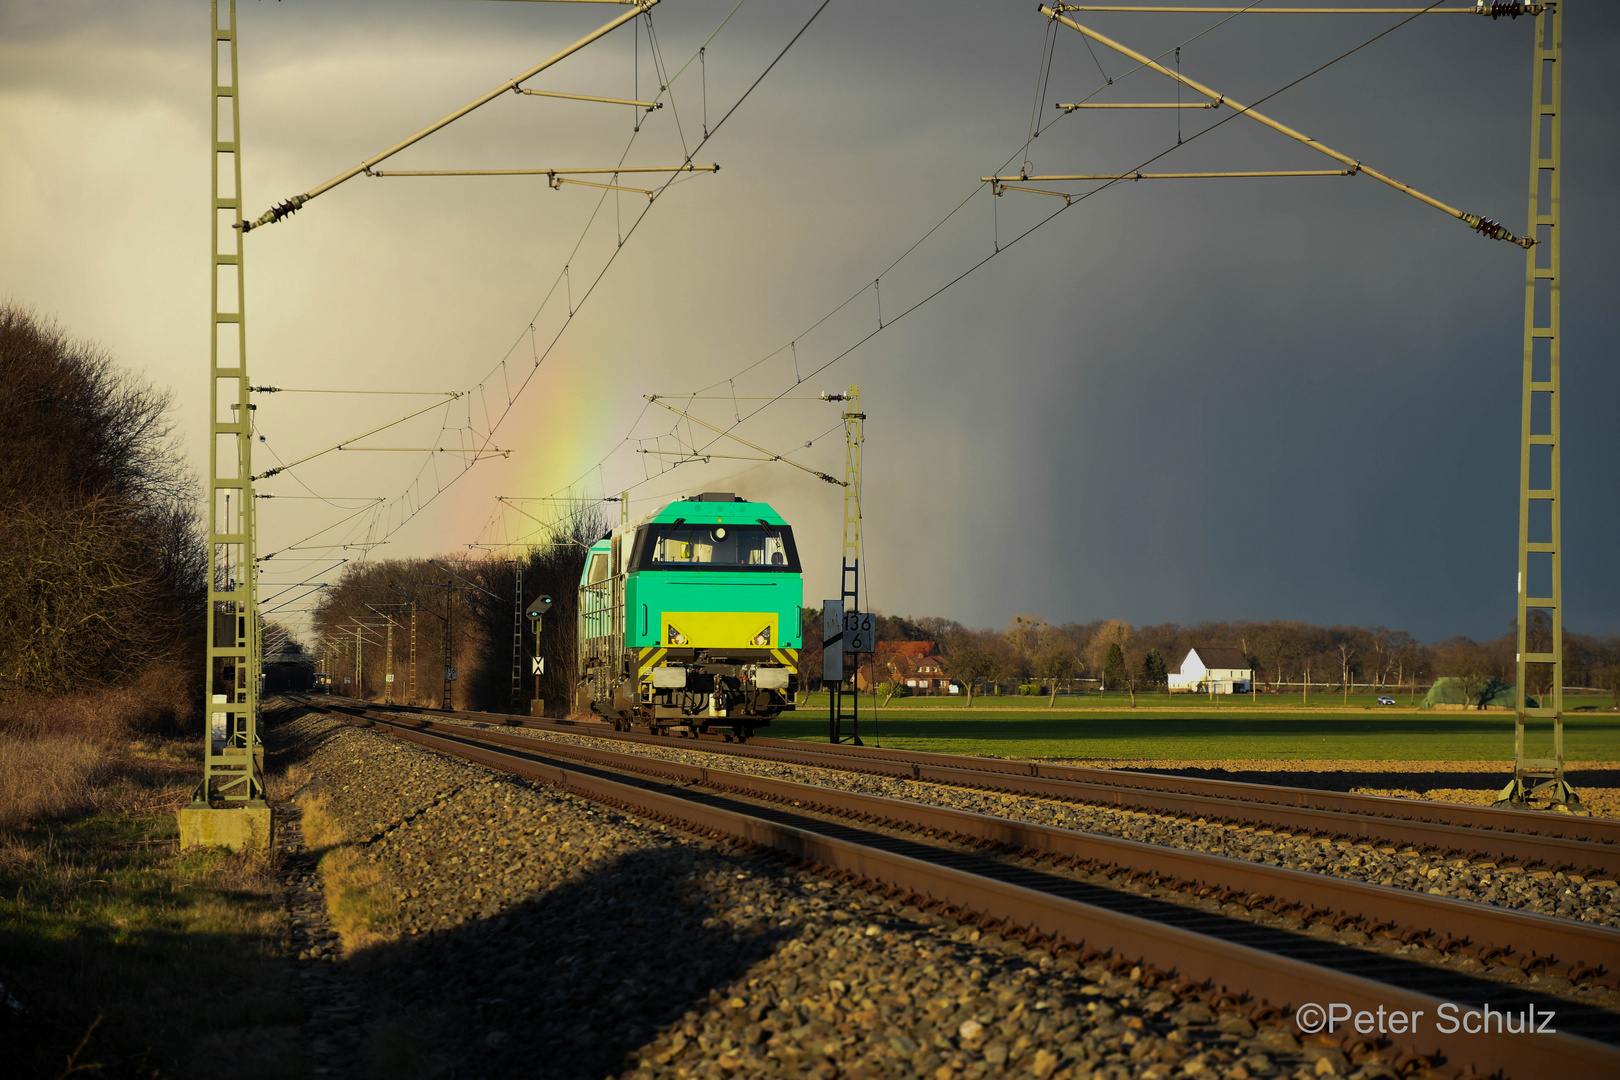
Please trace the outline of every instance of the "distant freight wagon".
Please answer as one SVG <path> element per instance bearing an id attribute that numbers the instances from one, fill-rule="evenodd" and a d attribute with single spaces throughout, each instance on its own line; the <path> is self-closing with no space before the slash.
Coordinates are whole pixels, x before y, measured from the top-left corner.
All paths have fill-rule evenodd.
<path id="1" fill-rule="evenodd" d="M 590 548 L 579 588 L 579 705 L 611 720 L 619 731 L 641 724 L 653 731 L 693 735 L 719 730 L 740 741 L 794 705 L 802 630 L 802 571 L 791 528 L 768 504 L 743 500 L 730 493 L 707 493 L 668 505 L 643 523 L 617 527 Z"/>

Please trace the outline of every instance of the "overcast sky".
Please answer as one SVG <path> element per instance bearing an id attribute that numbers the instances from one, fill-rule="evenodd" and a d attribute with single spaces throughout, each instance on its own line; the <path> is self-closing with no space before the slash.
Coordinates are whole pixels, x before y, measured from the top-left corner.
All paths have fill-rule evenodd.
<path id="1" fill-rule="evenodd" d="M 718 489 L 772 501 L 797 526 L 810 601 L 836 591 L 840 490 L 788 466 L 718 458 L 669 469 L 690 430 L 643 395 L 708 393 L 683 409 L 725 427 L 778 393 L 801 399 L 858 382 L 867 419 L 864 570 L 873 607 L 997 626 L 1024 610 L 1058 621 L 1294 618 L 1403 627 L 1427 639 L 1501 634 L 1513 617 L 1524 254 L 1366 177 L 1121 183 L 1008 243 L 1065 203 L 1015 191 L 994 200 L 977 178 L 1027 160 L 1032 173 L 1126 172 L 1232 110 L 1088 110 L 1059 118 L 1055 101 L 1174 102 L 1176 85 L 1060 28 L 1048 78 L 1036 85 L 1048 28 L 1031 3 L 870 4 L 835 0 L 693 159 L 722 166 L 647 198 L 531 178 L 355 178 L 246 240 L 251 381 L 296 389 L 475 391 L 361 444 L 415 450 L 487 438 L 510 458 L 394 452 L 329 454 L 262 483 L 260 547 L 386 540 L 373 557 L 453 552 L 535 536 L 536 525 L 495 498 L 630 491 L 635 516 L 686 493 Z M 0 297 L 32 308 L 175 392 L 190 454 L 205 471 L 208 343 L 208 14 L 203 2 L 0 1 Z M 621 11 L 609 5 L 478 2 L 244 3 L 240 4 L 244 190 L 250 216 L 357 163 L 530 67 Z M 680 71 L 638 134 L 631 107 L 507 95 L 379 166 L 385 170 L 673 165 L 694 149 L 814 12 L 819 0 L 665 0 L 652 13 L 657 42 L 627 26 L 526 84 L 533 88 L 647 100 Z M 1445 202 L 1524 231 L 1532 24 L 1449 15 L 1421 18 L 1261 105 L 1261 110 Z M 1563 333 L 1566 626 L 1620 634 L 1615 356 L 1617 126 L 1604 77 L 1620 36 L 1613 6 L 1579 3 L 1566 24 Z M 1155 56 L 1181 42 L 1183 72 L 1245 103 L 1268 95 L 1399 21 L 1396 17 L 1093 15 L 1089 25 Z M 431 403 L 422 397 L 285 393 L 259 396 L 256 470 L 291 461 Z M 1333 168 L 1328 159 L 1238 116 L 1154 163 L 1159 172 Z M 838 406 L 783 399 L 736 429 L 747 440 L 841 476 Z M 269 560 L 264 594 L 332 567 L 306 548 Z M 390 501 L 304 541 L 379 496 Z"/>

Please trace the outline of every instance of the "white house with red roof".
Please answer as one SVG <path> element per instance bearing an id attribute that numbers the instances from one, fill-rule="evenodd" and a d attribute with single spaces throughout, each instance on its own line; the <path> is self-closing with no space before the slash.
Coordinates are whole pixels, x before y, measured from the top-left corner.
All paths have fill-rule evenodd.
<path id="1" fill-rule="evenodd" d="M 1193 647 L 1182 661 L 1179 672 L 1169 673 L 1168 687 L 1171 692 L 1209 692 L 1222 694 L 1247 693 L 1253 689 L 1253 668 L 1240 649 L 1227 647 Z"/>

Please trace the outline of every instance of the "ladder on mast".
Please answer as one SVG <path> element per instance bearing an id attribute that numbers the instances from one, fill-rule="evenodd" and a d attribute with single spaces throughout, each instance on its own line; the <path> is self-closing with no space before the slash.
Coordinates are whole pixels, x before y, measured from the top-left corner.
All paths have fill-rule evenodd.
<path id="1" fill-rule="evenodd" d="M 851 615 L 859 616 L 860 474 L 864 415 L 860 410 L 858 385 L 851 385 L 846 394 L 847 407 L 842 416 L 846 433 L 846 468 L 843 502 L 843 544 L 841 564 L 841 596 L 845 627 L 849 626 Z M 829 741 L 834 744 L 846 742 L 864 746 L 859 734 L 859 670 L 861 654 L 857 652 L 850 686 L 847 690 L 841 681 L 829 686 Z M 837 647 L 844 646 L 841 638 Z"/>
<path id="2" fill-rule="evenodd" d="M 246 340 L 237 23 L 234 0 L 228 0 L 222 25 L 219 0 L 211 0 L 211 181 L 209 445 L 207 614 L 205 620 L 205 711 L 203 776 L 180 820 L 181 847 L 215 844 L 268 850 L 272 825 L 263 780 L 263 748 L 260 732 L 260 628 L 256 597 L 255 503 L 251 467 L 253 423 L 246 355 Z"/>
<path id="3" fill-rule="evenodd" d="M 1564 680 L 1561 545 L 1560 259 L 1562 3 L 1548 3 L 1536 15 L 1535 30 L 1528 212 L 1529 236 L 1537 241 L 1526 253 L 1522 383 L 1516 632 L 1515 741 L 1513 775 L 1497 802 L 1524 808 L 1532 798 L 1547 797 L 1554 808 L 1580 812 L 1582 804 L 1564 776 L 1563 684 Z M 1533 757 L 1526 749 L 1528 721 L 1551 719 L 1552 757 Z M 1539 696 L 1530 704 L 1531 684 Z"/>

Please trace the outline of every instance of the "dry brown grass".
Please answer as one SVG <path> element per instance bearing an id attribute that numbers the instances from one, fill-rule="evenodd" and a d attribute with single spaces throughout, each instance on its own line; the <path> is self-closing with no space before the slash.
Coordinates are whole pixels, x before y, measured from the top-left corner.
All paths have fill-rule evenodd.
<path id="1" fill-rule="evenodd" d="M 0 730 L 0 834 L 35 823 L 110 810 L 147 814 L 178 809 L 185 797 L 176 794 L 174 785 L 197 769 L 189 746 L 166 740 L 122 740 L 74 733 L 31 735 Z"/>
<path id="2" fill-rule="evenodd" d="M 108 774 L 108 742 L 79 735 L 31 737 L 0 733 L 0 831 L 10 831 L 42 818 L 57 818 L 94 810 L 99 804 Z"/>
<path id="3" fill-rule="evenodd" d="M 332 812 L 327 799 L 318 789 L 306 790 L 295 799 L 302 812 L 301 821 L 304 842 L 310 849 L 323 852 L 318 863 L 329 921 L 340 936 L 346 953 L 352 954 L 367 947 L 396 939 L 400 911 L 397 898 L 383 871 L 348 842 L 345 830 Z M 303 779 L 296 768 L 289 772 L 289 783 Z"/>
<path id="4" fill-rule="evenodd" d="M 14 830 L 32 823 L 109 810 L 148 813 L 179 806 L 170 788 L 186 773 L 196 771 L 192 747 L 175 739 L 188 712 L 197 709 L 191 679 L 172 665 L 152 665 L 126 685 L 55 696 L 12 694 L 0 699 L 0 831 Z"/>
<path id="5" fill-rule="evenodd" d="M 341 845 L 345 839 L 344 830 L 330 812 L 326 797 L 317 791 L 304 793 L 296 801 L 302 812 L 301 820 L 304 842 L 311 849 L 328 849 Z"/>
<path id="6" fill-rule="evenodd" d="M 351 955 L 369 946 L 396 940 L 399 912 L 398 902 L 381 868 L 353 848 L 344 846 L 335 848 L 322 857 L 320 865 L 329 920 L 342 939 L 345 951 Z"/>
<path id="7" fill-rule="evenodd" d="M 57 695 L 12 694 L 0 699 L 0 733 L 19 735 L 80 735 L 88 737 L 113 738 L 138 733 L 177 733 L 198 714 L 200 699 L 195 679 L 174 665 L 153 664 L 125 685 Z"/>

